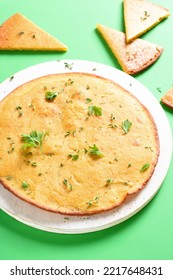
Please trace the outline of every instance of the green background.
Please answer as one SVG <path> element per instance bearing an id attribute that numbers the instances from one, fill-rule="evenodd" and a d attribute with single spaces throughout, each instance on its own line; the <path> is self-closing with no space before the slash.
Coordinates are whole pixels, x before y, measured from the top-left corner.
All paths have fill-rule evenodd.
<path id="1" fill-rule="evenodd" d="M 128 259 L 173 259 L 173 182 L 172 177 L 173 159 L 161 189 L 148 205 L 142 210 L 128 220 L 120 224 L 105 230 L 97 232 L 78 235 L 70 235 L 50 233 L 38 230 L 25 225 L 12 218 L 0 209 L 0 259 L 70 259 L 108 259 Z M 39 0 L 0 0 L 0 22 L 4 21 L 14 13 L 19 12 L 27 17 L 54 36 L 60 40 L 69 47 L 68 52 L 64 53 L 0 51 L 0 82 L 12 75 L 16 72 L 32 65 L 43 62 L 60 59 L 80 59 L 100 62 L 120 69 L 119 65 L 94 28 L 99 23 L 124 31 L 123 12 L 122 0 L 51 0 L 47 1 Z M 158 61 L 145 71 L 134 77 L 149 89 L 159 102 L 164 93 L 173 85 L 173 77 L 172 73 L 173 61 L 173 16 L 170 17 L 141 37 L 164 47 L 164 52 Z M 171 0 L 155 0 L 151 1 L 160 4 L 168 8 L 172 12 L 173 5 Z M 173 110 L 163 107 L 173 131 Z"/>

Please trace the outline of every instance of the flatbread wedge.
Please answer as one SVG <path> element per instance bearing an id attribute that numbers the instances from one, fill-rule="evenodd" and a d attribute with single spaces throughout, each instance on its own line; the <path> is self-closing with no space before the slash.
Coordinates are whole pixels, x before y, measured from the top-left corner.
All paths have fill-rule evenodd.
<path id="1" fill-rule="evenodd" d="M 28 19 L 24 16 L 18 13 L 16 13 L 4 22 L 0 27 L 0 50 L 23 50 L 46 51 L 67 51 L 67 46 L 66 46 L 58 40 L 46 32 Z"/>
<path id="2" fill-rule="evenodd" d="M 121 205 L 129 195 L 139 192 L 142 188 L 146 187 L 155 169 L 159 154 L 159 139 L 156 125 L 149 111 L 130 93 L 114 82 L 93 74 L 79 73 L 64 73 L 40 77 L 18 87 L 0 102 L 0 183 L 8 190 L 23 200 L 45 210 L 67 215 L 90 215 L 105 212 Z"/>
<path id="3" fill-rule="evenodd" d="M 137 38 L 155 26 L 160 22 L 169 16 L 170 14 L 169 10 L 163 7 L 156 4 L 151 3 L 147 1 L 139 0 L 124 0 L 123 5 L 124 3 L 124 16 L 126 40 L 127 42 L 128 43 Z"/>
<path id="4" fill-rule="evenodd" d="M 173 88 L 169 89 L 161 99 L 162 103 L 173 109 Z"/>
<path id="5" fill-rule="evenodd" d="M 159 58 L 163 51 L 163 48 L 159 46 L 156 44 L 141 39 L 137 39 L 131 43 L 127 44 L 126 42 L 125 33 L 119 31 L 109 27 L 99 24 L 97 24 L 97 29 L 100 33 L 107 44 L 118 61 L 123 71 L 129 74 L 136 74 L 141 71 L 148 67 L 152 64 Z"/>

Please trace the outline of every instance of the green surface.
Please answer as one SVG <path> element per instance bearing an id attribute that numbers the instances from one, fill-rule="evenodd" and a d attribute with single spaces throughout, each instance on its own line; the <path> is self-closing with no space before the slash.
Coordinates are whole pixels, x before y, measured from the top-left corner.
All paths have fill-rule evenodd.
<path id="1" fill-rule="evenodd" d="M 98 232 L 79 235 L 67 235 L 44 232 L 27 226 L 15 220 L 0 210 L 0 259 L 104 259 L 173 259 L 173 182 L 172 177 L 173 159 L 161 189 L 151 202 L 142 210 L 130 219 L 114 227 Z M 19 12 L 23 14 L 50 33 L 66 44 L 69 48 L 68 52 L 64 53 L 28 52 L 0 52 L 0 82 L 12 75 L 16 72 L 32 65 L 46 61 L 61 59 L 78 59 L 89 60 L 103 63 L 120 69 L 118 63 L 95 30 L 96 23 L 101 23 L 114 28 L 124 31 L 122 11 L 122 0 L 51 0 L 47 1 L 37 0 L 0 0 L 0 22 L 2 22 L 14 13 Z M 171 16 L 142 37 L 152 42 L 157 43 L 165 49 L 159 60 L 144 72 L 134 77 L 141 82 L 155 95 L 159 103 L 161 97 L 173 84 L 172 68 L 173 64 L 173 17 Z M 172 11 L 172 0 L 153 0 L 153 2 L 163 5 Z M 163 107 L 169 120 L 173 132 L 173 110 Z"/>

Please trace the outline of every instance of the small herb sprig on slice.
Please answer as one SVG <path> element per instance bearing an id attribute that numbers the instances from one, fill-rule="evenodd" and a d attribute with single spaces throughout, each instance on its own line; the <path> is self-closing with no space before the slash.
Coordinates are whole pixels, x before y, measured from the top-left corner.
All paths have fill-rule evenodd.
<path id="1" fill-rule="evenodd" d="M 34 130 L 36 131 L 33 131 L 29 134 L 23 134 L 21 135 L 22 141 L 25 143 L 22 145 L 22 149 L 33 148 L 31 147 L 35 148 L 39 148 L 43 156 L 44 154 L 42 148 L 43 142 L 45 139 L 46 135 L 48 135 L 48 132 L 41 132 Z"/>
<path id="2" fill-rule="evenodd" d="M 149 163 L 145 163 L 140 170 L 140 172 L 143 172 L 147 170 L 150 166 L 150 164 Z"/>
<path id="3" fill-rule="evenodd" d="M 68 157 L 69 157 L 73 160 L 71 161 L 75 161 L 78 160 L 79 156 L 78 154 L 69 154 Z"/>
<path id="4" fill-rule="evenodd" d="M 94 106 L 89 106 L 88 109 L 88 114 L 89 116 L 93 115 L 98 116 L 102 116 L 102 108 L 98 107 L 93 105 Z"/>
<path id="5" fill-rule="evenodd" d="M 29 185 L 26 181 L 22 181 L 21 187 L 24 189 L 26 189 L 30 186 Z"/>
<path id="6" fill-rule="evenodd" d="M 59 92 L 55 92 L 47 91 L 45 94 L 45 99 L 48 101 L 52 101 L 57 97 L 58 93 Z"/>
<path id="7" fill-rule="evenodd" d="M 100 151 L 98 147 L 94 144 L 93 146 L 89 146 L 89 149 L 91 150 L 88 151 L 90 155 L 93 155 L 99 157 L 103 157 L 103 153 L 101 152 Z"/>
<path id="8" fill-rule="evenodd" d="M 63 182 L 63 184 L 67 187 L 69 191 L 72 191 L 73 189 L 73 185 L 72 187 L 71 183 L 69 183 L 67 179 L 64 179 Z"/>
<path id="9" fill-rule="evenodd" d="M 123 122 L 122 123 L 122 128 L 124 131 L 126 135 L 129 131 L 132 125 L 132 121 L 131 123 L 128 119 Z"/>
<path id="10" fill-rule="evenodd" d="M 97 204 L 99 202 L 99 198 L 97 195 L 93 200 L 89 200 L 87 203 L 89 208 L 90 207 L 94 205 L 92 204 Z"/>

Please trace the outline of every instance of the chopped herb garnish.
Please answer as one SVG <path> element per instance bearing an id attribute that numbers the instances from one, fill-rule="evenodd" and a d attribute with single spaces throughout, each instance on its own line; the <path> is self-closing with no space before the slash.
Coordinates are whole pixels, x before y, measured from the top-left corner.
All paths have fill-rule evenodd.
<path id="1" fill-rule="evenodd" d="M 140 170 L 142 172 L 146 171 L 150 166 L 150 164 L 149 163 L 145 163 Z"/>
<path id="2" fill-rule="evenodd" d="M 71 131 L 73 132 L 69 131 L 67 131 L 64 137 L 66 137 L 70 135 L 71 133 L 74 137 L 76 134 L 76 130 Z"/>
<path id="3" fill-rule="evenodd" d="M 110 120 L 113 121 L 115 120 L 115 116 L 112 114 L 111 113 Z"/>
<path id="4" fill-rule="evenodd" d="M 93 100 L 89 98 L 86 98 L 86 102 L 87 104 L 91 102 Z"/>
<path id="5" fill-rule="evenodd" d="M 93 115 L 98 116 L 102 116 L 102 108 L 95 106 L 89 106 L 88 109 L 88 114 L 89 116 Z"/>
<path id="6" fill-rule="evenodd" d="M 78 154 L 69 154 L 68 157 L 69 157 L 73 160 L 71 161 L 75 161 L 78 160 L 79 156 Z"/>
<path id="7" fill-rule="evenodd" d="M 94 198 L 94 199 L 87 202 L 88 206 L 92 206 L 93 204 L 97 204 L 99 201 L 99 197 L 98 196 Z"/>
<path id="8" fill-rule="evenodd" d="M 127 167 L 130 168 L 132 164 L 130 162 Z"/>
<path id="9" fill-rule="evenodd" d="M 103 155 L 95 144 L 93 146 L 89 146 L 89 150 L 90 148 L 89 153 L 89 154 L 100 157 L 103 157 Z"/>
<path id="10" fill-rule="evenodd" d="M 21 134 L 22 140 L 25 144 L 22 145 L 22 149 L 25 149 L 33 147 L 34 148 L 39 148 L 43 156 L 43 154 L 42 145 L 44 140 L 45 140 L 46 135 L 48 135 L 48 132 L 43 132 L 33 131 L 29 134 L 22 134 L 22 136 Z"/>
<path id="11" fill-rule="evenodd" d="M 160 94 L 162 92 L 161 87 L 158 87 L 157 89 Z"/>
<path id="12" fill-rule="evenodd" d="M 27 189 L 29 186 L 29 184 L 27 182 L 23 181 L 21 186 L 22 186 L 23 189 Z"/>
<path id="13" fill-rule="evenodd" d="M 73 187 L 71 184 L 72 183 L 69 183 L 67 179 L 64 179 L 63 183 L 66 187 L 67 185 L 68 190 L 71 191 L 72 191 Z"/>
<path id="14" fill-rule="evenodd" d="M 149 14 L 147 11 L 144 11 L 144 16 L 142 17 L 141 18 L 142 21 L 146 20 L 150 15 Z"/>
<path id="15" fill-rule="evenodd" d="M 14 78 L 14 75 L 11 75 L 13 76 L 9 76 L 11 77 L 9 78 L 11 82 Z"/>
<path id="16" fill-rule="evenodd" d="M 24 34 L 25 33 L 22 31 L 17 34 L 20 36 Z"/>
<path id="17" fill-rule="evenodd" d="M 89 90 L 90 88 L 89 84 L 88 86 L 87 84 L 86 90 Z"/>
<path id="18" fill-rule="evenodd" d="M 128 119 L 126 120 L 122 123 L 122 128 L 124 131 L 126 135 L 130 129 L 132 125 L 132 121 L 131 123 Z"/>
<path id="19" fill-rule="evenodd" d="M 105 186 L 107 186 L 113 183 L 114 180 L 109 178 L 106 180 L 106 182 Z"/>
<path id="20" fill-rule="evenodd" d="M 7 175 L 6 178 L 8 181 L 12 180 L 12 176 L 11 175 Z"/>
<path id="21" fill-rule="evenodd" d="M 22 108 L 21 106 L 16 106 L 16 110 L 18 111 L 19 115 L 17 116 L 21 117 L 23 115 Z"/>
<path id="22" fill-rule="evenodd" d="M 55 92 L 47 91 L 45 94 L 45 99 L 49 101 L 52 101 L 57 97 L 58 93 L 59 92 Z"/>
<path id="23" fill-rule="evenodd" d="M 67 131 L 65 135 L 66 138 L 68 136 L 72 133 L 69 131 Z"/>
<path id="24" fill-rule="evenodd" d="M 10 141 L 9 146 L 10 144 L 10 149 L 7 151 L 9 155 L 10 154 L 14 151 L 15 147 L 15 144 L 11 137 L 6 137 L 8 138 L 6 139 Z"/>
<path id="25" fill-rule="evenodd" d="M 36 167 L 37 167 L 37 163 L 35 162 L 31 162 L 31 166 Z"/>
<path id="26" fill-rule="evenodd" d="M 73 68 L 73 63 L 70 64 L 66 62 L 64 62 L 65 69 L 66 68 L 70 70 L 74 69 Z"/>
<path id="27" fill-rule="evenodd" d="M 117 128 L 117 125 L 111 123 L 107 125 L 109 126 L 107 127 L 113 128 Z"/>
<path id="28" fill-rule="evenodd" d="M 65 85 L 66 87 L 73 84 L 74 82 L 70 77 L 66 83 L 65 81 Z"/>

